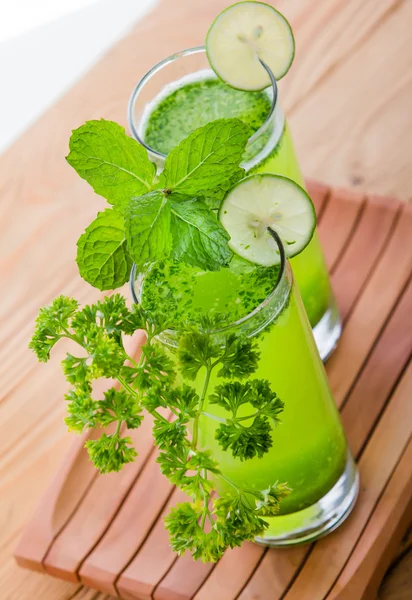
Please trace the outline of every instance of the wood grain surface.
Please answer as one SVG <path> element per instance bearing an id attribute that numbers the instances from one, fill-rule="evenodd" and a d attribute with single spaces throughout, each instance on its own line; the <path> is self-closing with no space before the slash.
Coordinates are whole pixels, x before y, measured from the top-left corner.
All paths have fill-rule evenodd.
<path id="1" fill-rule="evenodd" d="M 156 61 L 176 50 L 202 42 L 210 20 L 227 2 L 223 0 L 163 0 L 81 80 L 0 158 L 0 274 L 2 291 L 0 305 L 0 507 L 0 587 L 3 600 L 103 600 L 108 596 L 87 590 L 82 584 L 68 583 L 17 568 L 11 554 L 26 523 L 73 440 L 65 431 L 63 394 L 66 387 L 58 365 L 66 348 L 59 348 L 54 357 L 54 367 L 44 368 L 26 349 L 38 308 L 59 293 L 75 295 L 81 302 L 94 300 L 98 295 L 79 278 L 74 260 L 76 239 L 103 204 L 64 162 L 70 131 L 89 118 L 109 117 L 125 124 L 126 103 L 134 84 Z M 362 191 L 408 199 L 412 188 L 411 152 L 412 40 L 410 33 L 412 3 L 408 0 L 284 0 L 275 4 L 291 19 L 297 43 L 296 63 L 281 86 L 282 102 L 288 114 L 304 172 L 333 184 L 350 185 Z M 379 597 L 383 600 L 406 600 L 411 597 L 412 563 L 408 540 L 394 569 L 383 584 Z M 374 238 L 375 253 L 378 258 L 389 231 L 400 226 L 397 202 L 382 222 L 374 205 L 376 228 L 363 224 L 364 212 L 355 234 L 361 242 L 366 235 Z M 372 336 L 375 316 L 369 313 L 367 305 L 345 298 L 342 308 L 345 316 L 356 310 L 359 320 L 368 314 Z M 350 278 L 352 258 L 348 253 L 341 259 L 332 276 L 345 288 L 339 269 Z M 333 389 L 340 399 L 348 393 L 336 375 Z M 88 472 L 84 472 L 83 487 L 73 486 L 72 494 L 81 496 L 87 490 Z M 348 363 L 348 370 L 354 371 L 363 359 L 356 354 Z M 393 256 L 402 258 L 402 248 L 392 248 Z M 383 297 L 376 311 L 388 309 Z M 368 337 L 358 352 L 368 352 Z M 401 281 L 405 269 L 399 264 L 397 275 Z M 385 273 L 376 274 L 376 285 L 380 285 Z M 326 197 L 324 209 L 326 218 L 329 201 Z M 363 264 L 359 268 L 369 270 L 372 265 Z M 363 280 L 359 273 L 358 294 Z M 68 516 L 59 512 L 63 523 Z"/>

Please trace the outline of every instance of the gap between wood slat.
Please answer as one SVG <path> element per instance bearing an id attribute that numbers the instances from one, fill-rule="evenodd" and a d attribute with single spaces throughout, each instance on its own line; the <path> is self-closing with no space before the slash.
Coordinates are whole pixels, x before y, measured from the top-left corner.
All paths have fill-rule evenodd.
<path id="1" fill-rule="evenodd" d="M 62 573 L 62 578 L 73 575 L 73 579 L 78 580 L 78 572 L 85 559 L 90 553 L 106 532 L 112 521 L 105 522 L 103 529 L 96 527 L 98 535 L 95 543 L 92 547 L 88 547 L 87 553 L 80 557 L 80 561 L 74 562 L 75 558 L 72 554 L 69 554 L 70 560 L 65 564 L 58 561 L 54 561 L 53 556 L 56 551 L 56 541 L 58 551 L 61 537 L 65 545 L 67 535 L 66 531 L 72 527 L 73 517 L 61 531 L 60 535 L 56 538 L 43 562 L 46 571 L 52 574 L 57 573 Z M 130 466 L 131 471 L 129 483 L 127 487 L 127 472 L 123 475 L 126 481 L 124 484 L 126 490 L 122 490 L 123 494 L 119 499 L 119 503 L 113 513 L 112 518 L 116 515 L 146 464 L 155 448 L 151 447 L 148 451 L 141 464 L 138 463 Z M 94 486 L 91 486 L 83 502 L 73 516 L 75 521 L 80 511 L 85 510 L 84 506 L 89 500 L 89 494 L 93 494 Z M 99 476 L 94 481 L 95 486 L 99 481 L 103 481 L 99 477 L 111 477 L 109 476 Z M 83 528 L 80 534 L 83 539 L 87 532 Z M 149 426 L 146 435 L 150 439 L 151 428 Z M 73 565 L 68 566 L 69 561 L 73 559 Z M 137 472 L 133 473 L 134 469 Z"/>
<path id="2" fill-rule="evenodd" d="M 329 272 L 332 273 L 338 261 L 343 249 L 348 243 L 352 230 L 358 220 L 363 205 L 366 201 L 365 196 L 346 190 L 337 189 L 331 191 L 330 199 L 326 206 L 318 231 L 326 262 Z"/>
<path id="3" fill-rule="evenodd" d="M 344 323 L 346 323 L 350 318 L 357 305 L 360 298 L 367 287 L 380 262 L 382 258 L 382 252 L 376 258 L 367 276 L 364 281 L 362 286 L 355 300 L 347 314 L 345 318 Z M 383 245 L 383 253 L 390 243 L 400 221 L 402 214 L 402 205 L 400 205 L 397 211 L 394 219 Z"/>
<path id="4" fill-rule="evenodd" d="M 149 537 L 157 523 L 160 517 L 162 519 L 162 514 L 170 500 L 176 488 L 172 487 L 171 491 L 166 498 L 160 510 L 157 514 L 151 525 L 149 530 L 142 541 L 139 545 L 134 553 L 128 561 L 115 578 L 113 582 L 113 586 L 116 592 L 117 596 L 121 597 L 121 594 L 117 586 L 118 582 L 122 575 L 128 567 L 133 561 L 136 556 L 139 552 Z"/>
<path id="5" fill-rule="evenodd" d="M 329 198 L 331 193 L 331 187 L 317 181 L 309 180 L 305 180 L 305 184 L 309 195 L 311 198 L 314 205 L 317 219 L 317 225 L 319 222 Z"/>
<path id="6" fill-rule="evenodd" d="M 346 238 L 343 242 L 340 251 L 331 267 L 329 272 L 331 277 L 333 275 L 349 248 L 352 240 L 360 224 L 366 208 L 367 202 L 366 197 L 362 197 L 364 198 L 360 202 L 360 206 L 352 226 Z"/>
<path id="7" fill-rule="evenodd" d="M 155 586 L 151 594 L 152 599 L 156 598 L 156 593 L 161 584 L 170 572 L 174 567 L 179 557 L 177 555 L 171 564 L 165 572 L 162 577 L 159 581 Z"/>
<path id="8" fill-rule="evenodd" d="M 392 563 L 390 568 L 395 568 L 412 549 L 412 521 L 411 524 L 405 535 L 404 535 L 397 553 L 396 557 Z"/>
<path id="9" fill-rule="evenodd" d="M 360 367 L 354 379 L 339 408 L 340 412 L 342 412 L 359 380 L 362 376 L 363 371 L 368 362 L 379 343 L 385 331 L 390 324 L 392 317 L 407 291 L 412 279 L 411 275 L 399 292 L 385 318 L 381 325 L 381 326 Z"/>
<path id="10" fill-rule="evenodd" d="M 372 261 L 361 283 L 357 292 L 350 302 L 348 308 L 340 306 L 342 321 L 344 323 L 348 320 L 362 294 L 380 261 L 382 253 L 389 243 L 395 230 L 402 211 L 402 206 L 400 203 L 397 210 L 393 212 L 393 217 L 387 232 L 382 241 L 379 248 L 376 251 L 376 256 Z M 335 290 L 338 286 L 340 270 L 345 266 L 347 270 L 350 264 L 346 265 L 342 265 L 349 254 L 345 253 L 334 272 L 332 279 L 332 283 Z M 365 220 L 365 228 L 367 224 L 366 216 L 368 207 L 372 208 L 378 203 L 368 200 L 363 214 L 363 218 L 357 229 L 357 233 L 359 236 L 359 230 Z M 337 292 L 337 300 L 340 305 L 342 300 Z M 390 213 L 390 209 L 383 206 L 382 207 L 385 212 Z M 351 252 L 351 246 L 348 246 L 348 252 Z M 342 277 L 345 276 L 343 272 Z"/>
<path id="11" fill-rule="evenodd" d="M 72 598 L 72 600 L 112 600 L 112 596 L 109 596 L 105 594 L 102 594 L 96 590 L 93 594 L 93 590 L 82 585 L 81 587 Z"/>
<path id="12" fill-rule="evenodd" d="M 175 598 L 184 599 L 194 598 L 210 573 L 214 571 L 218 563 L 211 563 L 203 564 L 198 561 L 194 562 L 190 554 L 186 554 L 177 558 L 171 567 L 156 586 L 153 595 L 154 600 L 162 600 L 165 598 Z M 197 576 L 197 581 L 190 582 L 188 594 L 190 595 L 183 596 L 186 590 L 180 596 L 181 588 L 180 579 L 175 575 L 183 576 L 188 569 L 193 576 L 193 571 L 200 571 L 200 576 L 195 575 L 195 580 Z M 170 588 L 168 582 L 170 578 L 174 586 Z M 162 595 L 164 590 L 167 595 Z M 178 588 L 178 594 L 175 593 Z"/>
<path id="13" fill-rule="evenodd" d="M 150 535 L 130 564 L 122 573 L 117 586 L 121 596 L 126 598 L 140 596 L 146 599 L 150 597 L 155 587 L 176 560 L 176 555 L 172 550 L 169 543 L 168 534 L 163 522 L 163 517 L 169 512 L 170 508 L 189 499 L 183 492 L 176 488 L 171 497 L 168 504 L 164 509 L 164 515 L 160 515 L 155 526 Z M 155 553 L 157 558 L 155 565 L 152 558 Z"/>
<path id="14" fill-rule="evenodd" d="M 378 425 L 381 418 L 388 406 L 392 397 L 405 374 L 409 367 L 410 367 L 411 361 L 407 361 L 403 366 L 399 374 L 391 388 L 390 392 L 381 411 L 374 421 L 373 427 L 362 445 L 356 458 L 357 463 L 364 451 L 375 430 Z"/>
<path id="15" fill-rule="evenodd" d="M 122 499 L 112 517 L 94 545 L 90 549 L 80 562 L 76 570 L 76 574 L 80 581 L 79 573 L 84 563 L 90 555 L 93 552 L 105 535 L 118 514 L 123 506 L 132 490 L 137 483 L 142 473 L 146 466 L 149 462 L 154 454 L 155 448 L 153 447 L 148 454 L 143 462 L 143 463 L 136 476 L 133 480 Z"/>
<path id="16" fill-rule="evenodd" d="M 329 188 L 324 199 L 320 209 L 317 215 L 317 224 L 319 225 L 322 219 L 329 202 L 331 197 L 332 192 L 332 188 Z"/>
<path id="17" fill-rule="evenodd" d="M 267 555 L 270 550 L 268 546 L 264 551 L 262 555 L 256 564 L 255 567 L 250 575 L 242 586 L 240 590 L 237 595 L 236 595 L 234 600 L 238 600 L 246 587 L 251 580 L 261 564 Z"/>
<path id="18" fill-rule="evenodd" d="M 47 549 L 41 561 L 43 563 L 45 561 L 48 554 L 55 541 L 70 521 L 86 497 L 89 491 L 94 484 L 98 476 L 98 471 L 96 473 L 89 483 L 80 497 L 73 507 L 68 516 L 63 523 L 56 532 Z"/>
<path id="19" fill-rule="evenodd" d="M 253 578 L 258 577 L 265 579 L 264 573 L 259 576 L 259 570 L 262 570 L 265 566 L 266 561 L 271 562 L 271 558 L 274 553 L 286 553 L 289 551 L 295 551 L 300 548 L 297 546 L 288 548 L 269 548 L 255 570 L 251 577 L 249 577 L 236 600 L 254 600 L 255 597 L 259 598 L 261 590 L 253 584 Z M 292 587 L 295 580 L 303 568 L 307 559 L 314 548 L 314 544 L 306 547 L 306 551 L 300 561 L 296 566 L 294 571 L 289 580 L 282 590 L 274 589 L 272 592 L 272 600 L 279 600 Z M 252 581 L 252 589 L 248 593 L 248 587 Z M 282 565 L 276 565 L 278 571 L 282 569 Z M 271 580 L 267 583 L 270 585 L 276 583 Z M 271 564 L 267 567 L 271 569 Z M 276 591 L 276 597 L 273 596 Z M 299 547 L 304 549 L 304 546 Z"/>
<path id="20" fill-rule="evenodd" d="M 369 360 L 363 368 L 357 384 L 352 392 L 354 397 L 349 405 L 349 401 L 341 409 L 341 415 L 344 426 L 350 434 L 350 445 L 356 454 L 361 453 L 366 445 L 373 430 L 379 421 L 390 399 L 408 366 L 412 351 L 412 320 L 409 312 L 412 296 L 412 286 L 410 282 L 400 298 L 389 323 L 382 333 L 380 340 L 372 352 Z M 365 411 L 360 403 L 362 396 L 369 391 L 373 393 L 375 387 L 375 406 L 378 412 L 374 416 L 374 422 L 370 424 L 369 434 L 364 435 L 359 430 L 357 426 L 364 418 Z M 388 349 L 393 349 L 385 366 L 384 377 L 376 380 L 376 386 L 368 385 L 368 381 L 372 381 L 371 376 L 382 362 L 382 354 L 386 354 Z M 404 332 L 403 337 L 399 337 L 400 342 L 396 349 L 392 340 L 397 337 L 401 328 Z M 390 385 L 386 392 L 386 397 L 380 397 L 380 390 L 385 391 L 386 379 Z M 366 401 L 366 412 L 372 414 L 370 403 Z"/>
<path id="21" fill-rule="evenodd" d="M 79 593 L 84 589 L 84 587 L 83 585 L 80 585 L 74 593 L 67 598 L 67 600 L 74 600 Z"/>
<path id="22" fill-rule="evenodd" d="M 46 551 L 43 556 L 42 561 L 43 568 L 47 573 L 47 569 L 44 564 L 55 542 L 66 528 L 69 524 L 74 516 L 80 508 L 85 500 L 87 501 L 88 495 L 99 477 L 99 472 L 90 464 L 92 468 L 91 477 L 83 492 L 73 507 L 69 512 L 68 516 L 63 521 L 54 535 Z M 67 475 L 60 488 L 59 489 L 50 519 L 53 520 L 56 509 L 57 510 L 61 494 L 63 493 L 66 487 L 66 484 L 70 477 L 73 477 L 79 466 L 79 461 L 89 460 L 86 450 L 85 449 L 82 457 L 82 449 L 79 449 L 79 451 L 75 457 L 73 462 L 68 470 Z M 88 433 L 87 439 L 93 439 L 97 438 L 100 432 L 97 430 L 90 430 Z M 107 432 L 110 433 L 114 431 L 114 425 L 110 425 Z M 124 431 L 124 426 L 121 431 Z"/>
<path id="23" fill-rule="evenodd" d="M 84 490 L 75 503 L 72 509 L 69 513 L 66 519 L 64 519 L 61 525 L 57 530 L 54 535 L 42 557 L 41 562 L 43 564 L 54 542 L 69 522 L 80 506 L 91 488 L 96 480 L 98 476 L 97 470 L 91 478 L 88 484 L 86 485 Z M 80 458 L 81 449 L 79 453 L 76 457 L 76 464 Z M 67 478 L 66 478 L 62 485 L 62 489 L 64 489 Z M 68 472 L 68 477 L 69 477 L 73 467 L 73 465 Z M 59 498 L 57 498 L 55 508 L 58 504 Z M 60 496 L 61 489 L 59 493 Z M 90 439 L 90 436 L 87 437 Z"/>
<path id="24" fill-rule="evenodd" d="M 221 596 L 221 600 L 233 600 L 233 596 L 239 594 L 244 584 L 244 579 L 249 579 L 255 570 L 258 562 L 259 564 L 267 549 L 260 545 L 249 543 L 227 551 L 208 577 L 201 585 L 192 600 L 208 600 L 212 597 L 216 597 Z M 241 577 L 237 576 L 241 570 Z M 239 569 L 239 565 L 242 565 L 242 569 Z"/>

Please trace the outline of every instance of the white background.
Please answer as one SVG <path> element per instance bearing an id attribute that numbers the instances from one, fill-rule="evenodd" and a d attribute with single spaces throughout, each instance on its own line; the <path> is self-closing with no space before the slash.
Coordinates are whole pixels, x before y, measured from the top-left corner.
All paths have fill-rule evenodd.
<path id="1" fill-rule="evenodd" d="M 0 0 L 0 153 L 85 72 L 89 69 L 108 48 L 121 37 L 146 13 L 156 0 Z"/>

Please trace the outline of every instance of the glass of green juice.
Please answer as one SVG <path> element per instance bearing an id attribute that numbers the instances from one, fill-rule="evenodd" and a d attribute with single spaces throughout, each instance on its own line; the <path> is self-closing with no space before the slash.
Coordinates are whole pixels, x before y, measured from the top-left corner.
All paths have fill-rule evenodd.
<path id="1" fill-rule="evenodd" d="M 358 474 L 349 449 L 303 304 L 290 267 L 280 243 L 281 264 L 268 268 L 257 266 L 235 256 L 235 264 L 216 272 L 207 272 L 179 263 L 167 262 L 158 264 L 143 275 L 132 269 L 131 288 L 133 300 L 141 305 L 149 318 L 155 320 L 157 311 L 167 314 L 172 328 L 158 335 L 157 342 L 165 347 L 172 359 L 178 345 L 179 331 L 184 331 L 188 323 L 199 324 L 204 317 L 220 316 L 219 325 L 212 333 L 215 342 L 231 333 L 257 339 L 260 355 L 258 366 L 253 378 L 265 379 L 284 403 L 280 424 L 272 427 L 273 446 L 261 457 L 243 461 L 222 449 L 215 438 L 216 428 L 230 416 L 222 407 L 210 403 L 203 408 L 206 414 L 199 418 L 199 445 L 210 450 L 225 477 L 243 489 L 265 490 L 275 481 L 284 482 L 293 490 L 281 503 L 279 515 L 264 518 L 270 523 L 264 537 L 255 540 L 266 545 L 283 546 L 311 541 L 333 530 L 346 518 L 355 502 L 358 490 Z M 199 394 L 204 382 L 204 372 L 200 371 L 193 385 Z M 213 372 L 208 389 L 211 394 L 222 380 Z M 251 415 L 254 407 L 245 403 L 239 409 L 237 416 Z M 216 483 L 220 493 L 230 492 L 230 485 L 220 478 Z"/>
<path id="2" fill-rule="evenodd" d="M 290 132 L 283 112 L 277 100 L 277 88 L 275 79 L 271 76 L 272 86 L 260 92 L 247 92 L 234 89 L 219 79 L 210 67 L 204 46 L 181 51 L 159 62 L 143 77 L 134 90 L 129 103 L 128 114 L 129 126 L 133 136 L 148 150 L 150 158 L 162 169 L 165 158 L 171 149 L 195 129 L 219 118 L 238 117 L 250 127 L 250 138 L 242 167 L 250 174 L 264 172 L 283 175 L 305 186 L 296 157 Z M 341 333 L 341 322 L 317 232 L 303 253 L 290 260 L 322 360 L 326 360 L 336 346 Z M 223 199 L 224 190 L 221 195 L 217 194 L 215 199 L 217 203 Z"/>

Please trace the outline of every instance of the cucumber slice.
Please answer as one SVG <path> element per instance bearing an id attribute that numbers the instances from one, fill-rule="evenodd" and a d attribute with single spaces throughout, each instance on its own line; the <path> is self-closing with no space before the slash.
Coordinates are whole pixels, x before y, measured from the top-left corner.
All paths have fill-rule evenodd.
<path id="1" fill-rule="evenodd" d="M 229 85 L 235 88 L 248 91 L 257 91 L 268 87 L 271 83 L 268 73 L 259 60 L 260 59 L 268 66 L 277 80 L 281 79 L 288 71 L 293 61 L 295 49 L 293 33 L 288 21 L 273 7 L 261 2 L 245 1 L 230 6 L 220 13 L 209 29 L 206 40 L 206 50 L 211 67 L 220 78 Z"/>
<path id="2" fill-rule="evenodd" d="M 301 252 L 310 242 L 316 227 L 316 216 L 314 206 L 306 191 L 292 180 L 282 176 L 264 173 L 249 176 L 240 181 L 229 191 L 222 204 L 219 214 L 220 221 L 230 235 L 229 246 L 234 253 L 254 263 L 265 266 L 275 265 L 281 261 L 276 243 L 268 231 L 269 227 L 277 232 L 283 243 L 287 256 L 291 258 Z"/>

